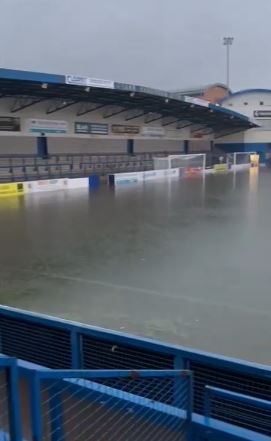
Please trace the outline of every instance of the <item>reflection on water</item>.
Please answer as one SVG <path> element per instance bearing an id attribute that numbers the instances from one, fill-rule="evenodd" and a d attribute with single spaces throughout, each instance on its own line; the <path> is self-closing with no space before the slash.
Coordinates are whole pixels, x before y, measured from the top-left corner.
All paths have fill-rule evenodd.
<path id="1" fill-rule="evenodd" d="M 270 316 L 271 312 L 270 279 L 271 243 L 269 238 L 271 207 L 271 175 L 251 168 L 250 172 L 177 180 L 166 180 L 112 189 L 103 188 L 93 193 L 78 190 L 29 195 L 16 201 L 11 199 L 0 201 L 0 232 L 2 251 L 0 258 L 0 302 L 15 306 L 153 337 L 263 362 L 270 362 L 271 344 Z"/>

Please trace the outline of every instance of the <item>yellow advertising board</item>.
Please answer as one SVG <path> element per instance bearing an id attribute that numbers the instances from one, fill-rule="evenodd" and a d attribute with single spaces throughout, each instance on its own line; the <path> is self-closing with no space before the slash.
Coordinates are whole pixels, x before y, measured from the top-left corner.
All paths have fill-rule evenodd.
<path id="1" fill-rule="evenodd" d="M 228 170 L 228 165 L 224 163 L 220 164 L 215 164 L 213 167 L 215 172 L 227 172 Z"/>
<path id="2" fill-rule="evenodd" d="M 0 184 L 0 198 L 3 197 L 16 196 L 24 194 L 24 184 L 22 183 L 4 183 Z"/>

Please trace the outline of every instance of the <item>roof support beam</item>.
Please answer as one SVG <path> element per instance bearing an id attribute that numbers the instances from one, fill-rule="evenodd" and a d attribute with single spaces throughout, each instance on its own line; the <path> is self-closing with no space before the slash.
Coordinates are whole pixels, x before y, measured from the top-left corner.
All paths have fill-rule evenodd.
<path id="1" fill-rule="evenodd" d="M 240 133 L 246 131 L 246 129 L 242 128 L 239 127 L 234 130 L 232 129 L 228 129 L 222 130 L 219 132 L 215 132 L 215 134 L 214 138 L 218 138 L 234 134 Z"/>
<path id="2" fill-rule="evenodd" d="M 79 101 L 62 100 L 60 101 L 57 102 L 59 103 L 49 106 L 46 112 L 47 114 L 51 114 L 64 109 L 73 105 L 77 103 Z"/>
<path id="3" fill-rule="evenodd" d="M 149 124 L 150 123 L 158 120 L 163 118 L 165 116 L 161 114 L 157 114 L 149 113 L 149 117 L 148 115 L 145 119 L 145 124 Z"/>
<path id="4" fill-rule="evenodd" d="M 127 111 L 127 108 L 119 107 L 117 109 L 113 110 L 113 108 L 109 109 L 107 109 L 109 110 L 104 112 L 103 117 L 104 119 L 109 118 L 116 115 L 120 114 Z"/>
<path id="5" fill-rule="evenodd" d="M 149 113 L 149 111 L 142 111 L 138 110 L 136 111 L 132 111 L 128 113 L 125 119 L 127 121 L 141 117 Z"/>
<path id="6" fill-rule="evenodd" d="M 45 100 L 44 98 L 16 98 L 10 110 L 11 113 L 14 113 L 22 110 L 41 102 Z"/>
<path id="7" fill-rule="evenodd" d="M 206 125 L 204 124 L 197 124 L 199 125 L 193 124 L 194 127 L 191 128 L 191 133 L 194 133 L 202 130 L 206 128 Z"/>
<path id="8" fill-rule="evenodd" d="M 163 120 L 162 125 L 163 127 L 168 126 L 177 122 L 181 120 L 178 118 L 171 117 L 167 117 Z"/>
<path id="9" fill-rule="evenodd" d="M 213 133 L 215 131 L 210 127 L 206 127 L 205 129 L 201 130 L 200 131 L 201 134 L 205 136 Z"/>
<path id="10" fill-rule="evenodd" d="M 193 125 L 193 123 L 188 121 L 182 121 L 184 122 L 176 125 L 176 129 L 179 130 L 184 128 L 189 127 Z"/>
<path id="11" fill-rule="evenodd" d="M 86 114 L 89 113 L 93 112 L 99 109 L 106 107 L 109 104 L 96 104 L 92 103 L 87 106 L 85 105 L 81 106 L 77 113 L 77 116 L 81 116 Z"/>

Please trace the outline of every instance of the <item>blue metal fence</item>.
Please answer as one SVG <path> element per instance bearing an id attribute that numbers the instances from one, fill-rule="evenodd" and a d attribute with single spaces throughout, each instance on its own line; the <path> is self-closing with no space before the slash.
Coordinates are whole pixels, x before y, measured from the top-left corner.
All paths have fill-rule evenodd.
<path id="1" fill-rule="evenodd" d="M 32 431 L 35 441 L 47 440 L 60 441 L 78 440 L 101 441 L 105 440 L 116 441 L 126 440 L 133 441 L 149 441 L 153 439 L 168 441 L 187 440 L 192 414 L 191 402 L 192 392 L 191 372 L 167 371 L 49 371 L 37 370 L 30 376 L 31 384 Z"/>
<path id="2" fill-rule="evenodd" d="M 271 401 L 271 368 L 256 365 L 227 358 L 190 350 L 181 347 L 154 342 L 143 338 L 137 338 L 117 332 L 111 332 L 98 328 L 86 326 L 35 314 L 21 312 L 13 308 L 4 307 L 0 309 L 0 352 L 54 369 L 82 369 L 91 370 L 96 369 L 157 370 L 187 369 L 193 371 L 194 381 L 194 398 L 193 411 L 204 416 L 204 407 L 205 387 L 209 386 L 226 390 L 239 394 L 250 396 L 262 400 Z M 237 421 L 234 415 L 236 409 L 234 403 L 228 402 L 227 406 L 221 406 L 220 413 L 221 420 L 244 426 L 242 418 Z M 266 426 L 259 424 L 256 429 L 261 433 L 266 434 Z M 256 407 L 255 411 L 259 418 L 262 410 Z"/>
<path id="3" fill-rule="evenodd" d="M 209 426 L 211 418 L 216 419 L 243 427 L 251 431 L 263 433 L 268 436 L 271 436 L 271 401 L 269 401 L 238 393 L 223 389 L 207 386 L 205 388 L 204 409 L 206 426 Z"/>
<path id="4" fill-rule="evenodd" d="M 19 392 L 19 388 L 17 364 L 15 360 L 5 357 L 0 357 L 0 441 L 21 441 L 21 422 L 20 415 Z"/>

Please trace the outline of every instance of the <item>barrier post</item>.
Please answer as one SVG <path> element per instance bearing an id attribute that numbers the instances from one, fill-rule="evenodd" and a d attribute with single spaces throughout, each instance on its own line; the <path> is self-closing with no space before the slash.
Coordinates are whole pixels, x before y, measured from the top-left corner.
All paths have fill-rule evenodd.
<path id="1" fill-rule="evenodd" d="M 32 431 L 33 441 L 42 441 L 42 429 L 41 406 L 41 399 L 40 382 L 39 373 L 33 369 L 32 374 L 29 378 L 30 392 L 30 397 L 31 419 L 31 425 Z"/>
<path id="2" fill-rule="evenodd" d="M 71 332 L 71 344 L 72 360 L 72 364 L 71 368 L 74 369 L 80 369 L 81 367 L 81 353 L 80 336 L 78 332 L 76 330 L 72 329 Z"/>
<path id="3" fill-rule="evenodd" d="M 10 363 L 8 378 L 9 379 L 8 383 L 9 389 L 9 417 L 11 441 L 21 441 L 22 437 L 21 430 L 21 415 L 20 411 L 21 407 L 20 400 L 19 383 L 17 363 L 16 360 L 11 360 Z"/>

